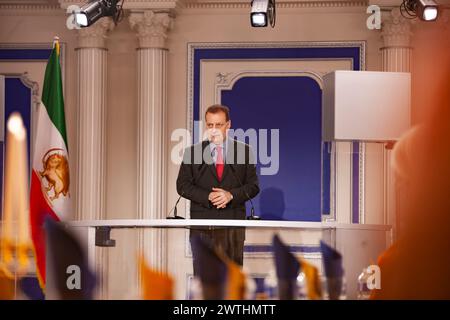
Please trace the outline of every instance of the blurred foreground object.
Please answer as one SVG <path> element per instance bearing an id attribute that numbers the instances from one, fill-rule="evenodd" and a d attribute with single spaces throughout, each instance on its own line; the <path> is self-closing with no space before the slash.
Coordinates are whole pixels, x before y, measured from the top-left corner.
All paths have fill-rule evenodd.
<path id="1" fill-rule="evenodd" d="M 312 300 L 318 300 L 322 299 L 322 291 L 320 279 L 318 269 L 304 259 L 300 259 L 301 271 L 305 278 L 306 282 L 306 295 L 307 299 Z"/>
<path id="2" fill-rule="evenodd" d="M 219 252 L 216 252 L 212 245 L 208 240 L 195 236 L 192 240 L 192 249 L 194 261 L 194 267 L 197 268 L 201 284 L 202 294 L 203 299 L 208 300 L 215 299 L 224 300 L 241 300 L 245 298 L 246 286 L 246 278 L 239 265 L 238 265 Z"/>
<path id="3" fill-rule="evenodd" d="M 297 287 L 296 283 L 300 270 L 300 263 L 293 254 L 289 251 L 289 247 L 284 244 L 281 240 L 278 235 L 274 235 L 273 240 L 274 257 L 275 261 L 276 271 L 278 286 L 278 292 L 280 300 L 293 300 L 297 298 Z"/>
<path id="4" fill-rule="evenodd" d="M 344 298 L 345 292 L 345 282 L 343 265 L 342 256 L 339 252 L 322 241 L 320 241 L 320 245 L 322 253 L 323 261 L 325 272 L 328 294 L 328 298 L 331 300 L 335 300 Z"/>
<path id="5" fill-rule="evenodd" d="M 19 113 L 14 112 L 8 119 L 7 128 L 5 178 L 5 185 L 4 204 L 2 222 L 2 228 L 0 236 L 0 299 L 14 299 L 17 295 L 17 280 L 28 272 L 29 268 L 29 258 L 32 252 L 29 228 L 28 183 L 27 139 L 26 132 L 22 119 Z"/>
<path id="6" fill-rule="evenodd" d="M 93 272 L 89 268 L 87 255 L 76 237 L 68 231 L 66 227 L 50 218 L 46 218 L 45 225 L 47 240 L 47 272 L 48 280 L 46 284 L 46 299 L 79 300 L 92 300 L 96 283 L 96 278 Z"/>
<path id="7" fill-rule="evenodd" d="M 403 136 L 394 148 L 393 168 L 397 176 L 397 214 L 400 227 L 399 237 L 396 243 L 381 256 L 378 262 L 381 269 L 381 290 L 374 290 L 371 297 L 377 299 L 450 299 L 450 163 L 450 29 L 444 25 L 422 23 L 415 34 L 414 54 L 413 92 L 415 128 Z"/>
<path id="8" fill-rule="evenodd" d="M 322 299 L 322 292 L 318 269 L 304 259 L 298 259 L 290 250 L 289 246 L 285 244 L 277 234 L 273 236 L 274 259 L 276 270 L 276 284 L 278 288 L 278 295 L 280 300 L 294 300 L 301 299 L 318 300 Z"/>
<path id="9" fill-rule="evenodd" d="M 15 280 L 7 270 L 3 268 L 0 268 L 0 300 L 14 300 L 15 296 Z"/>
<path id="10" fill-rule="evenodd" d="M 141 277 L 142 285 L 142 298 L 145 300 L 174 300 L 174 295 L 173 293 L 174 289 L 174 281 L 172 277 L 166 273 L 160 272 L 151 268 L 146 264 L 145 259 L 142 254 L 138 259 Z"/>

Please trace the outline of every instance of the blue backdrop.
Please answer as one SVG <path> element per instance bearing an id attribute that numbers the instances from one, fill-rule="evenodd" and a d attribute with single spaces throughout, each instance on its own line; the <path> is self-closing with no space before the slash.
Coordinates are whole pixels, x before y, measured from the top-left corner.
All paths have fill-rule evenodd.
<path id="1" fill-rule="evenodd" d="M 250 77 L 239 79 L 231 90 L 222 91 L 221 102 L 231 108 L 233 128 L 280 129 L 280 161 L 278 174 L 271 176 L 259 176 L 262 189 L 260 195 L 254 200 L 257 213 L 264 219 L 310 221 L 321 221 L 322 215 L 329 215 L 332 200 L 330 191 L 331 173 L 330 145 L 321 141 L 321 89 L 316 81 L 308 77 L 266 77 Z M 192 98 L 192 121 L 200 121 L 200 89 L 201 77 L 200 68 L 203 61 L 212 60 L 307 59 L 325 60 L 332 59 L 350 59 L 353 70 L 363 70 L 364 46 L 360 44 L 311 46 L 268 48 L 239 47 L 239 48 L 221 47 L 218 43 L 216 47 L 193 47 L 191 80 L 193 93 Z M 353 222 L 358 222 L 359 177 L 358 164 L 358 143 L 354 143 L 353 148 L 355 153 L 353 159 Z M 197 134 L 194 128 L 194 142 L 198 140 Z M 262 165 L 258 163 L 258 174 Z"/>
<path id="2" fill-rule="evenodd" d="M 261 192 L 254 200 L 256 210 L 264 219 L 289 220 L 320 221 L 321 217 L 321 166 L 322 162 L 321 141 L 321 90 L 319 85 L 313 78 L 306 77 L 251 77 L 243 78 L 236 82 L 232 90 L 222 92 L 222 103 L 231 108 L 232 126 L 246 130 L 250 128 L 260 129 L 279 129 L 279 169 L 276 175 L 261 175 L 261 162 L 257 163 Z M 252 146 L 254 151 L 260 150 L 260 146 Z M 271 145 L 269 142 L 269 155 L 275 156 L 271 153 Z"/>
<path id="3" fill-rule="evenodd" d="M 30 166 L 30 143 L 31 113 L 31 90 L 23 84 L 19 76 L 15 77 L 9 77 L 5 78 L 5 95 L 4 116 L 5 114 L 4 123 L 4 133 L 5 141 L 0 142 L 1 143 L 0 150 L 0 194 L 3 195 L 3 186 L 5 153 L 5 149 L 7 141 L 6 128 L 6 124 L 7 120 L 11 114 L 16 111 L 20 113 L 24 122 L 24 124 L 27 130 L 27 139 L 28 163 Z M 2 196 L 1 207 L 1 212 L 3 209 L 3 198 Z"/>

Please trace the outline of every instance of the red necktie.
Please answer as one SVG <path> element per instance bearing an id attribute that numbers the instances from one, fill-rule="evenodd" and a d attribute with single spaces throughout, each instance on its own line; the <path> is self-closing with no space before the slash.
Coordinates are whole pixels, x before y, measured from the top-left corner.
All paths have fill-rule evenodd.
<path id="1" fill-rule="evenodd" d="M 221 181 L 224 168 L 224 163 L 223 159 L 222 148 L 221 146 L 217 146 L 216 148 L 217 152 L 216 167 L 216 171 L 219 181 Z"/>

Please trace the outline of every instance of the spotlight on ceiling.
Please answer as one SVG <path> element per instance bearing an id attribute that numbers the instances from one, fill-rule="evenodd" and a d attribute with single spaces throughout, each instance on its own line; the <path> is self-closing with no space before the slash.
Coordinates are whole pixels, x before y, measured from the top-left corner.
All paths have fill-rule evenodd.
<path id="1" fill-rule="evenodd" d="M 418 13 L 419 18 L 425 21 L 434 21 L 437 19 L 438 15 L 438 7 L 437 3 L 433 0 L 419 0 L 418 3 Z"/>
<path id="2" fill-rule="evenodd" d="M 276 7 L 275 0 L 252 0 L 251 6 L 252 6 L 250 18 L 252 27 L 266 27 L 270 24 L 272 28 L 275 26 L 276 14 Z"/>
<path id="3" fill-rule="evenodd" d="M 103 17 L 113 17 L 114 22 L 117 23 L 122 13 L 123 0 L 90 0 L 90 2 L 81 7 L 79 10 L 73 12 L 74 20 L 77 25 L 81 27 L 88 27 L 93 24 L 98 20 Z M 121 5 L 117 4 L 122 1 Z"/>
<path id="4" fill-rule="evenodd" d="M 424 21 L 433 21 L 437 20 L 439 11 L 439 5 L 433 0 L 404 0 L 400 6 L 400 11 L 402 15 L 406 18 L 413 19 L 418 17 L 420 19 Z"/>

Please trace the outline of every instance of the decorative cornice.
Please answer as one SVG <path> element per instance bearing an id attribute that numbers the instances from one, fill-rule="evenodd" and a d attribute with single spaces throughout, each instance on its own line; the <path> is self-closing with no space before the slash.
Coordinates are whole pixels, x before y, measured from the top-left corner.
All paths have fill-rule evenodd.
<path id="1" fill-rule="evenodd" d="M 88 0 L 58 0 L 59 3 L 61 8 L 66 9 L 70 6 L 72 5 L 76 5 L 80 6 L 80 7 L 88 2 Z"/>
<path id="2" fill-rule="evenodd" d="M 172 12 L 172 10 L 184 9 L 248 9 L 250 6 L 250 0 L 125 0 L 123 8 L 131 10 L 143 10 L 166 11 Z M 0 4 L 0 15 L 5 15 L 5 11 L 24 11 L 22 15 L 29 13 L 30 15 L 34 11 L 60 11 L 61 8 L 65 9 L 71 5 L 84 5 L 88 0 L 70 0 L 40 1 L 38 0 L 33 2 L 9 1 L 5 4 Z M 277 0 L 277 9 L 314 8 L 347 7 L 367 7 L 370 0 L 281 0 Z"/>
<path id="3" fill-rule="evenodd" d="M 384 41 L 384 47 L 409 47 L 412 34 L 411 27 L 412 23 L 414 23 L 412 20 L 404 18 L 401 14 L 399 8 L 395 8 L 390 11 L 386 17 L 383 16 L 382 28 L 381 35 Z"/>
<path id="4" fill-rule="evenodd" d="M 125 9 L 132 9 L 130 10 L 137 9 L 149 9 L 159 11 L 161 10 L 166 11 L 183 7 L 183 5 L 186 0 L 125 0 L 123 7 Z"/>
<path id="5" fill-rule="evenodd" d="M 130 27 L 136 31 L 139 41 L 139 48 L 166 48 L 166 39 L 167 39 L 169 30 L 173 28 L 174 19 L 167 13 L 156 13 L 150 10 L 145 10 L 147 11 L 136 13 L 138 12 L 132 12 L 129 17 Z"/>
<path id="6" fill-rule="evenodd" d="M 149 10 L 147 9 L 162 11 L 169 11 L 177 8 L 181 6 L 185 0 L 125 0 L 123 4 L 123 9 L 138 10 Z M 87 2 L 87 0 L 83 1 L 77 0 L 58 0 L 62 8 L 66 8 L 71 5 L 81 5 Z"/>
<path id="7" fill-rule="evenodd" d="M 24 5 L 31 4 L 53 4 L 57 3 L 57 0 L 0 0 L 2 3 L 7 4 L 20 4 Z"/>
<path id="8" fill-rule="evenodd" d="M 114 23 L 111 18 L 102 18 L 92 25 L 90 27 L 78 29 L 78 48 L 106 48 L 106 43 L 107 35 L 108 31 L 111 31 L 114 27 Z"/>
<path id="9" fill-rule="evenodd" d="M 276 3 L 277 9 L 285 9 L 308 8 L 317 8 L 340 7 L 366 7 L 368 4 L 368 0 L 340 0 L 332 0 L 328 1 L 324 0 L 311 1 L 301 0 L 292 0 L 288 1 L 278 0 Z M 209 0 L 200 0 L 198 1 L 186 1 L 184 5 L 185 9 L 246 9 L 250 8 L 250 2 L 247 0 L 233 0 L 227 1 L 223 0 L 219 1 Z"/>
<path id="10" fill-rule="evenodd" d="M 137 10 L 147 10 L 168 11 L 179 8 L 194 9 L 248 9 L 250 6 L 250 0 L 125 0 L 123 7 L 124 9 Z M 302 8 L 339 7 L 355 7 L 368 6 L 369 0 L 288 0 L 276 0 L 277 8 L 281 9 Z M 60 4 L 64 8 L 72 4 L 78 4 L 83 1 L 75 0 L 59 0 Z"/>
<path id="11" fill-rule="evenodd" d="M 0 16 L 21 16 L 34 15 L 32 16 L 39 15 L 56 15 L 54 14 L 64 15 L 65 11 L 61 9 L 59 5 L 47 4 L 41 4 L 0 4 Z"/>

